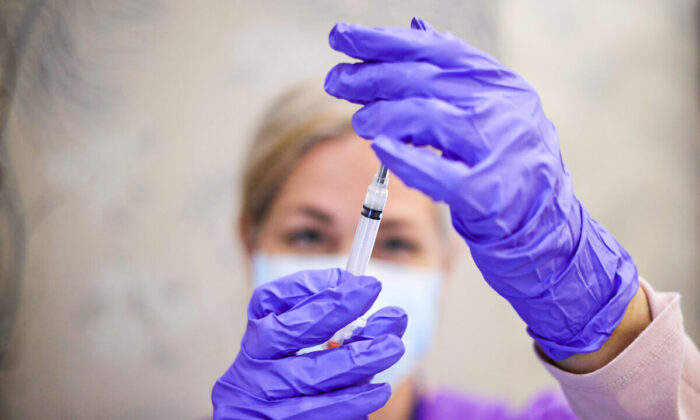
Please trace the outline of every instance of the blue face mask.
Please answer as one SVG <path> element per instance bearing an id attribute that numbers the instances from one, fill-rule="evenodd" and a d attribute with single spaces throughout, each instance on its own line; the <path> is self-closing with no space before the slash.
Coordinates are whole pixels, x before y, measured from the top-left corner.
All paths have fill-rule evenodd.
<path id="1" fill-rule="evenodd" d="M 406 349 L 404 356 L 393 366 L 375 376 L 373 383 L 388 382 L 393 386 L 397 386 L 417 369 L 419 363 L 428 351 L 436 325 L 440 291 L 445 276 L 441 270 L 420 268 L 394 263 L 371 260 L 365 273 L 377 278 L 382 284 L 382 290 L 378 298 L 365 316 L 368 317 L 377 310 L 386 306 L 398 306 L 405 310 L 408 316 L 408 327 L 402 339 Z M 253 283 L 255 287 L 266 282 L 271 281 L 292 273 L 303 270 L 321 269 L 345 266 L 347 255 L 279 255 L 253 254 Z M 309 351 L 318 350 L 320 347 L 307 350 Z"/>

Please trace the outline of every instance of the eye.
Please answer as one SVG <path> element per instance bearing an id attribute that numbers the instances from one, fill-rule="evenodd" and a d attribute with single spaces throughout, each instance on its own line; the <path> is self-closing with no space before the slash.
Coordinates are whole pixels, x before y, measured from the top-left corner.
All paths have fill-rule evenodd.
<path id="1" fill-rule="evenodd" d="M 382 252 L 389 253 L 412 253 L 417 251 L 418 247 L 412 240 L 398 236 L 388 236 L 390 237 L 383 238 L 378 245 L 380 245 Z"/>
<path id="2" fill-rule="evenodd" d="M 326 240 L 324 233 L 317 229 L 309 228 L 302 228 L 304 229 L 299 229 L 289 232 L 286 236 L 286 241 L 289 245 L 302 247 L 309 246 L 313 246 L 321 244 Z"/>

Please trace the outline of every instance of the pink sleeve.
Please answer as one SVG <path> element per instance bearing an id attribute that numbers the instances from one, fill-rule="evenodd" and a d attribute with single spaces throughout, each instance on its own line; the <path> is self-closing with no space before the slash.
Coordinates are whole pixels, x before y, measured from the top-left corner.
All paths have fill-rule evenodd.
<path id="1" fill-rule="evenodd" d="M 620 419 L 643 418 L 666 419 L 700 419 L 700 353 L 690 338 L 685 334 L 680 306 L 680 295 L 676 293 L 663 293 L 654 291 L 648 283 L 640 279 L 640 284 L 646 292 L 652 315 L 652 323 L 620 355 L 603 368 L 588 374 L 574 374 L 563 371 L 538 356 L 546 368 L 560 384 L 572 408 L 583 419 Z"/>

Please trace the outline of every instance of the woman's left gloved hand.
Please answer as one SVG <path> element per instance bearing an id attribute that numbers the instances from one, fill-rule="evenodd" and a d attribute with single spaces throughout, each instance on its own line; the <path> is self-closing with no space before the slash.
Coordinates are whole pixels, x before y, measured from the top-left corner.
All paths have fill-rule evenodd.
<path id="1" fill-rule="evenodd" d="M 637 271 L 630 256 L 603 227 L 593 220 L 574 194 L 570 173 L 561 160 L 557 130 L 544 114 L 537 93 L 524 79 L 485 53 L 448 34 L 439 33 L 417 18 L 410 28 L 376 28 L 338 23 L 329 34 L 331 47 L 363 62 L 337 65 L 328 74 L 324 88 L 331 95 L 365 106 L 354 115 L 353 125 L 358 135 L 373 140 L 372 146 L 382 162 L 405 183 L 450 206 L 453 226 L 470 246 L 474 260 L 488 283 L 509 301 L 528 326 L 528 331 L 552 359 L 563 359 L 575 353 L 597 351 L 620 322 L 638 287 Z M 429 146 L 440 151 L 440 155 L 419 146 Z"/>
<path id="2" fill-rule="evenodd" d="M 367 324 L 340 348 L 297 354 L 298 350 L 314 347 L 328 340 L 338 330 L 365 313 L 376 299 L 381 289 L 381 284 L 377 279 L 367 276 L 356 276 L 339 269 L 301 271 L 264 284 L 255 289 L 248 306 L 248 322 L 239 353 L 232 365 L 217 381 L 212 390 L 212 400 L 215 420 L 234 419 L 360 419 L 383 406 L 391 395 L 390 384 L 369 384 L 373 376 L 397 362 L 404 353 L 404 347 L 400 338 L 406 329 L 407 315 L 402 309 L 388 306 L 377 311 L 367 320 Z"/>

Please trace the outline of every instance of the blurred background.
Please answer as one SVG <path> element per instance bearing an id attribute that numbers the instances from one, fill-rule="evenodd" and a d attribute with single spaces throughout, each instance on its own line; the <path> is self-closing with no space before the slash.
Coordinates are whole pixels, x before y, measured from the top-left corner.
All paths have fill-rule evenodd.
<path id="1" fill-rule="evenodd" d="M 442 31 L 451 32 L 488 51 L 520 73 L 539 90 L 548 115 L 558 126 L 564 158 L 573 173 L 579 198 L 634 256 L 640 271 L 657 289 L 681 291 L 687 332 L 700 342 L 700 199 L 697 2 L 688 0 L 663 0 L 562 2 L 555 0 L 392 1 L 321 1 L 285 2 L 120 0 L 116 1 L 4 1 L 0 3 L 0 138 L 0 418 L 196 418 L 210 414 L 210 387 L 234 359 L 244 327 L 244 309 L 250 293 L 239 243 L 235 242 L 233 218 L 238 205 L 239 171 L 263 108 L 283 89 L 301 81 L 321 80 L 330 66 L 345 59 L 327 46 L 327 34 L 337 20 L 376 25 L 408 26 L 412 16 L 421 16 Z M 505 398 L 519 405 L 540 388 L 557 386 L 536 360 L 524 326 L 506 302 L 488 288 L 469 258 L 464 259 L 447 291 L 438 337 L 425 367 L 427 382 Z"/>

